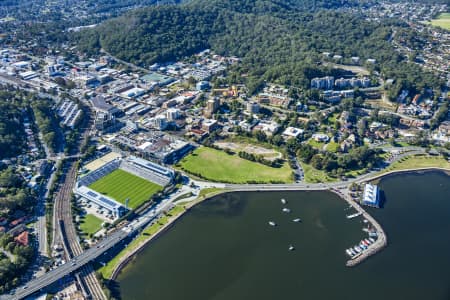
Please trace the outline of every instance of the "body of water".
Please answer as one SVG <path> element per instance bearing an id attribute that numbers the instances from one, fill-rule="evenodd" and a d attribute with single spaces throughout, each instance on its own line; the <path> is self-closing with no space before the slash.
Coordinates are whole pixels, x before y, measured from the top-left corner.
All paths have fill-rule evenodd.
<path id="1" fill-rule="evenodd" d="M 381 185 L 386 201 L 383 209 L 369 209 L 370 213 L 380 222 L 387 233 L 389 244 L 387 248 L 355 268 L 344 267 L 347 257 L 344 250 L 367 236 L 362 230 L 363 225 L 361 217 L 349 220 L 344 217 L 351 213 L 346 202 L 329 192 L 273 192 L 235 193 L 218 196 L 195 207 L 180 220 L 166 233 L 153 242 L 122 271 L 118 279 L 121 299 L 195 300 L 282 299 L 427 299 L 450 300 L 450 177 L 435 172 L 422 175 L 397 175 L 381 181 Z M 291 213 L 282 212 L 281 198 L 285 198 Z M 276 221 L 277 227 L 269 226 L 268 221 Z M 302 223 L 291 222 L 296 218 L 302 218 Z M 291 244 L 295 247 L 295 251 L 287 251 Z"/>

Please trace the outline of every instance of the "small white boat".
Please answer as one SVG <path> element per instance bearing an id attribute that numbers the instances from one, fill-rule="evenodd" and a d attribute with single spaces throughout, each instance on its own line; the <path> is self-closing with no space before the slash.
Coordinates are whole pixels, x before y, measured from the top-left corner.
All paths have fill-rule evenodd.
<path id="1" fill-rule="evenodd" d="M 293 222 L 301 222 L 301 219 L 299 218 L 295 218 L 297 219 L 293 219 Z"/>
<path id="2" fill-rule="evenodd" d="M 357 212 L 359 213 L 356 213 L 349 215 L 346 216 L 347 219 L 351 219 L 359 216 L 362 215 L 362 212 Z"/>
<path id="3" fill-rule="evenodd" d="M 270 221 L 268 222 L 270 226 L 276 226 L 276 223 L 272 221 Z"/>
<path id="4" fill-rule="evenodd" d="M 282 211 L 286 213 L 290 213 L 292 211 L 288 208 L 283 208 Z"/>
<path id="5" fill-rule="evenodd" d="M 282 200 L 281 198 L 281 203 L 284 204 L 288 203 L 287 202 L 284 198 Z"/>
<path id="6" fill-rule="evenodd" d="M 293 245 L 292 245 L 290 245 L 288 249 L 290 251 L 296 250 L 295 249 Z"/>

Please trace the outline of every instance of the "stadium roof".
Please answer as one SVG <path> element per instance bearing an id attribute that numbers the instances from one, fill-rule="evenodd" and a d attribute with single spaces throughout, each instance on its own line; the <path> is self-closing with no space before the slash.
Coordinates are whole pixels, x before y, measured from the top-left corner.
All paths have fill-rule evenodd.
<path id="1" fill-rule="evenodd" d="M 114 211 L 124 206 L 120 203 L 89 188 L 85 186 L 82 186 L 77 189 L 77 193 L 81 196 L 89 200 L 94 202 L 103 207 L 112 211 Z"/>

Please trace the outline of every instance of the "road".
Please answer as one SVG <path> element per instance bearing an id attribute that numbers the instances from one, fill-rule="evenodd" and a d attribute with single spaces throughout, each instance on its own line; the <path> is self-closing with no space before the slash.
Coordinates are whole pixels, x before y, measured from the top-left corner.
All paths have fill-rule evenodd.
<path id="1" fill-rule="evenodd" d="M 16 289 L 15 295 L 6 295 L 0 296 L 0 299 L 22 299 L 48 286 L 66 276 L 76 271 L 98 257 L 124 239 L 129 233 L 123 230 L 118 230 L 110 235 L 110 236 L 97 244 L 96 246 L 85 251 L 80 255 L 76 256 L 65 264 L 50 271 L 38 278 L 31 281 L 27 284 L 21 287 Z"/>
<path id="2" fill-rule="evenodd" d="M 295 155 L 289 155 L 289 160 L 290 160 L 294 163 L 295 167 L 293 170 L 296 182 L 303 181 L 304 179 L 304 171 L 301 165 L 298 160 L 297 156 Z"/>
<path id="3" fill-rule="evenodd" d="M 159 203 L 154 205 L 125 227 L 110 234 L 105 238 L 94 246 L 70 259 L 66 263 L 31 281 L 25 285 L 17 288 L 14 295 L 6 295 L 0 296 L 0 300 L 13 299 L 21 299 L 41 290 L 66 276 L 75 272 L 80 268 L 82 273 L 84 268 L 88 267 L 90 262 L 99 257 L 126 238 L 155 220 L 165 211 L 169 210 L 173 204 L 173 202 L 179 195 L 181 192 L 173 195 L 169 198 L 163 200 Z M 100 299 L 95 296 L 94 299 Z"/>
<path id="4" fill-rule="evenodd" d="M 151 71 L 144 68 L 136 65 L 132 63 L 128 62 L 127 62 L 116 57 L 110 54 L 110 53 L 103 49 L 100 50 L 100 51 L 105 54 L 109 56 L 115 60 L 116 61 L 131 68 L 131 69 L 141 71 L 145 73 L 147 73 L 151 72 Z"/>

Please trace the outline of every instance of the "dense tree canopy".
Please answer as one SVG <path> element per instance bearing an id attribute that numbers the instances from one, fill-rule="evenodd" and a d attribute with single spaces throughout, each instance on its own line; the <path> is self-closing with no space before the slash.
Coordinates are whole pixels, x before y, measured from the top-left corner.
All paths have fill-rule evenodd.
<path id="1" fill-rule="evenodd" d="M 341 55 L 347 59 L 358 55 L 362 61 L 372 57 L 379 63 L 370 67 L 381 73 L 383 77 L 396 79 L 392 93 L 392 98 L 402 89 L 420 90 L 424 87 L 439 87 L 440 82 L 419 67 L 397 53 L 389 42 L 392 32 L 392 26 L 404 25 L 395 21 L 380 24 L 367 21 L 360 16 L 335 10 L 326 10 L 321 8 L 342 7 L 342 1 L 318 1 L 296 0 L 274 1 L 262 0 L 252 1 L 248 0 L 214 1 L 194 0 L 184 5 L 164 5 L 140 9 L 129 12 L 118 18 L 109 20 L 92 30 L 83 31 L 76 36 L 80 50 L 92 53 L 98 52 L 101 48 L 122 59 L 146 66 L 158 62 L 173 61 L 190 55 L 202 49 L 210 48 L 219 54 L 239 56 L 243 61 L 236 72 L 248 73 L 247 82 L 251 92 L 257 89 L 264 80 L 290 85 L 308 87 L 311 78 L 330 73 L 328 68 L 318 63 L 323 59 L 323 51 Z M 347 6 L 354 5 L 354 2 L 343 2 Z M 311 8 L 312 4 L 319 8 Z"/>
<path id="2" fill-rule="evenodd" d="M 0 159 L 13 157 L 21 153 L 26 144 L 26 139 L 23 124 L 22 102 L 20 98 L 16 98 L 15 94 L 4 91 L 0 91 Z"/>

